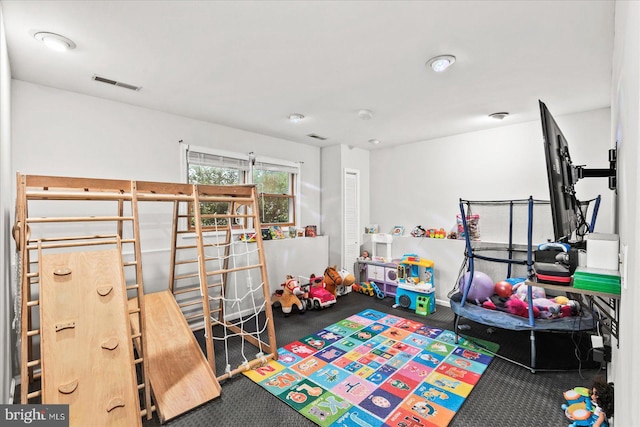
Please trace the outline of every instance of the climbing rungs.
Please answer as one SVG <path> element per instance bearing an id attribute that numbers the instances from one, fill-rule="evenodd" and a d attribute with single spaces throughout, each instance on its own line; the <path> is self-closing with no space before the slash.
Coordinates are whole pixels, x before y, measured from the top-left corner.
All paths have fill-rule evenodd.
<path id="1" fill-rule="evenodd" d="M 184 260 L 176 262 L 175 265 L 184 265 L 188 264 L 197 263 L 199 259 L 191 259 L 187 260 Z M 222 260 L 225 257 L 205 257 L 205 262 Z"/>
<path id="2" fill-rule="evenodd" d="M 139 284 L 135 283 L 137 284 L 128 285 L 126 288 L 128 290 L 134 290 L 139 289 Z"/>
<path id="3" fill-rule="evenodd" d="M 42 390 L 38 390 L 27 394 L 27 399 L 31 399 L 36 397 L 40 397 L 42 394 Z"/>
<path id="4" fill-rule="evenodd" d="M 43 238 L 35 239 L 31 239 L 26 243 L 31 244 L 36 244 L 39 242 L 49 242 L 72 241 L 83 240 L 106 239 L 116 239 L 118 235 L 112 234 L 108 234 L 104 235 L 95 235 L 73 236 L 66 236 Z"/>
<path id="5" fill-rule="evenodd" d="M 254 201 L 250 198 L 234 197 L 225 197 L 209 195 L 204 194 L 200 194 L 199 199 L 200 202 L 218 202 L 222 203 L 223 202 L 241 204 L 250 204 Z"/>
<path id="6" fill-rule="evenodd" d="M 36 329 L 34 330 L 28 330 L 27 333 L 27 337 L 32 337 L 40 334 L 40 329 Z"/>
<path id="7" fill-rule="evenodd" d="M 80 222 L 103 221 L 132 221 L 135 219 L 132 217 L 126 216 L 88 216 L 86 217 L 52 217 L 30 218 L 27 219 L 27 223 L 50 223 L 57 222 Z"/>
<path id="8" fill-rule="evenodd" d="M 193 230 L 178 230 L 177 233 L 180 234 L 194 234 L 195 236 L 196 232 L 194 228 Z"/>
<path id="9" fill-rule="evenodd" d="M 176 262 L 175 265 L 184 265 L 189 264 L 196 263 L 199 261 L 196 259 L 191 259 L 189 260 L 185 260 Z"/>
<path id="10" fill-rule="evenodd" d="M 124 201 L 131 201 L 131 196 L 126 194 L 112 194 L 96 192 L 56 192 L 46 190 L 48 191 L 30 191 L 26 198 L 29 200 L 40 200 L 44 199 L 51 200 L 90 200 L 113 201 L 123 200 Z"/>
<path id="11" fill-rule="evenodd" d="M 202 319 L 202 313 L 199 313 L 194 315 L 188 316 L 184 316 L 187 321 L 193 320 L 196 319 Z"/>
<path id="12" fill-rule="evenodd" d="M 185 246 L 176 246 L 176 250 L 191 249 L 196 249 L 199 247 L 196 245 L 187 245 Z M 210 243 L 204 243 L 203 246 L 204 248 L 209 247 L 213 247 L 217 245 Z"/>
<path id="13" fill-rule="evenodd" d="M 174 280 L 181 280 L 189 278 L 199 277 L 199 273 L 190 273 L 192 274 L 188 274 L 176 276 L 175 275 Z"/>
<path id="14" fill-rule="evenodd" d="M 41 360 L 39 359 L 35 360 L 34 360 L 27 362 L 27 367 L 31 368 L 32 367 L 37 366 L 41 364 Z"/>
<path id="15" fill-rule="evenodd" d="M 103 241 L 87 242 L 79 242 L 57 243 L 41 244 L 41 248 L 46 249 L 59 248 L 76 247 L 96 246 L 101 245 L 115 245 L 118 243 L 117 240 L 108 241 L 102 240 Z M 27 249 L 34 250 L 38 249 L 38 245 L 31 245 L 26 247 Z"/>
<path id="16" fill-rule="evenodd" d="M 39 300 L 35 299 L 37 300 L 28 301 L 27 303 L 27 307 L 29 307 L 38 306 L 39 304 Z"/>
<path id="17" fill-rule="evenodd" d="M 176 290 L 172 291 L 174 295 L 178 295 L 192 292 L 196 291 L 200 291 L 200 289 L 199 285 L 196 285 L 196 286 L 188 288 L 183 288 Z"/>
<path id="18" fill-rule="evenodd" d="M 238 267 L 230 269 L 219 270 L 210 272 L 207 272 L 207 276 L 211 276 L 223 274 L 228 273 L 241 271 L 260 268 L 262 267 L 262 264 L 257 264 L 253 265 L 246 266 L 240 267 Z"/>
<path id="19" fill-rule="evenodd" d="M 203 301 L 199 300 L 194 300 L 196 301 L 192 301 L 179 303 L 178 304 L 180 308 L 190 307 L 196 305 L 201 305 Z"/>

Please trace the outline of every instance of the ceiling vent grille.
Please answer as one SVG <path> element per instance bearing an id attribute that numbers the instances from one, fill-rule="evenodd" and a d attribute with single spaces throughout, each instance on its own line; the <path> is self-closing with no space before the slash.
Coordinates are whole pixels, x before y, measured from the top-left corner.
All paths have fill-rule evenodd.
<path id="1" fill-rule="evenodd" d="M 104 83 L 136 91 L 140 91 L 142 87 L 129 84 L 120 82 L 110 79 L 102 77 L 97 75 L 93 75 L 92 78 L 95 81 Z"/>
<path id="2" fill-rule="evenodd" d="M 316 139 L 321 140 L 323 141 L 328 139 L 327 137 L 323 137 L 313 133 L 307 135 L 308 137 Z"/>

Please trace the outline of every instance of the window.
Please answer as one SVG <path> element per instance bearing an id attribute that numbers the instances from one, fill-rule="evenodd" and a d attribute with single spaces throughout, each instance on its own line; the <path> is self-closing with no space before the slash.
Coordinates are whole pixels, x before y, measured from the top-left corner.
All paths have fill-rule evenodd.
<path id="1" fill-rule="evenodd" d="M 296 163 L 262 157 L 255 157 L 252 153 L 246 154 L 229 152 L 193 147 L 186 147 L 186 158 L 188 182 L 198 184 L 227 185 L 255 183 L 258 194 L 258 206 L 260 213 L 260 221 L 263 226 L 277 225 L 282 226 L 296 226 L 296 198 L 298 191 L 299 165 Z M 226 203 L 202 203 L 203 224 L 204 228 L 227 225 L 226 220 L 205 217 L 209 214 L 226 214 L 231 207 Z M 242 224 L 238 223 L 232 225 L 239 228 Z"/>
<path id="2" fill-rule="evenodd" d="M 296 184 L 295 180 L 297 175 L 298 167 L 294 167 L 276 163 L 272 160 L 262 159 L 258 158 L 254 163 L 252 170 L 252 182 L 256 184 L 259 195 L 259 205 L 261 224 L 268 225 L 293 226 L 296 224 L 295 218 L 295 192 Z"/>

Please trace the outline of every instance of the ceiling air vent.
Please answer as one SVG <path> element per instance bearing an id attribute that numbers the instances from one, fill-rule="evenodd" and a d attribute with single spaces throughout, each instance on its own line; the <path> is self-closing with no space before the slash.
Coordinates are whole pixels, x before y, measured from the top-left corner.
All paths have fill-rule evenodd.
<path id="1" fill-rule="evenodd" d="M 93 75 L 92 78 L 93 80 L 107 84 L 124 88 L 132 90 L 137 91 L 141 90 L 141 87 L 125 83 L 120 82 L 110 79 L 95 75 Z"/>
<path id="2" fill-rule="evenodd" d="M 307 136 L 315 139 L 321 140 L 323 141 L 328 139 L 328 138 L 317 135 L 317 134 L 312 133 L 307 135 Z"/>

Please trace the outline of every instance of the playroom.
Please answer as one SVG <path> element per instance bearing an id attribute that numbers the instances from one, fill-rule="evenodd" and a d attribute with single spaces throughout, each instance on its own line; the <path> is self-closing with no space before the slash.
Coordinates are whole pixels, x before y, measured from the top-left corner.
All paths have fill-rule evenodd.
<path id="1" fill-rule="evenodd" d="M 0 222 L 2 270 L 0 402 L 6 410 L 0 424 L 25 425 L 27 409 L 61 411 L 48 414 L 66 426 L 199 426 L 392 426 L 585 425 L 634 426 L 633 388 L 640 379 L 633 355 L 640 351 L 637 280 L 638 234 L 639 43 L 640 5 L 623 1 L 322 2 L 100 1 L 85 2 L 0 0 Z"/>

